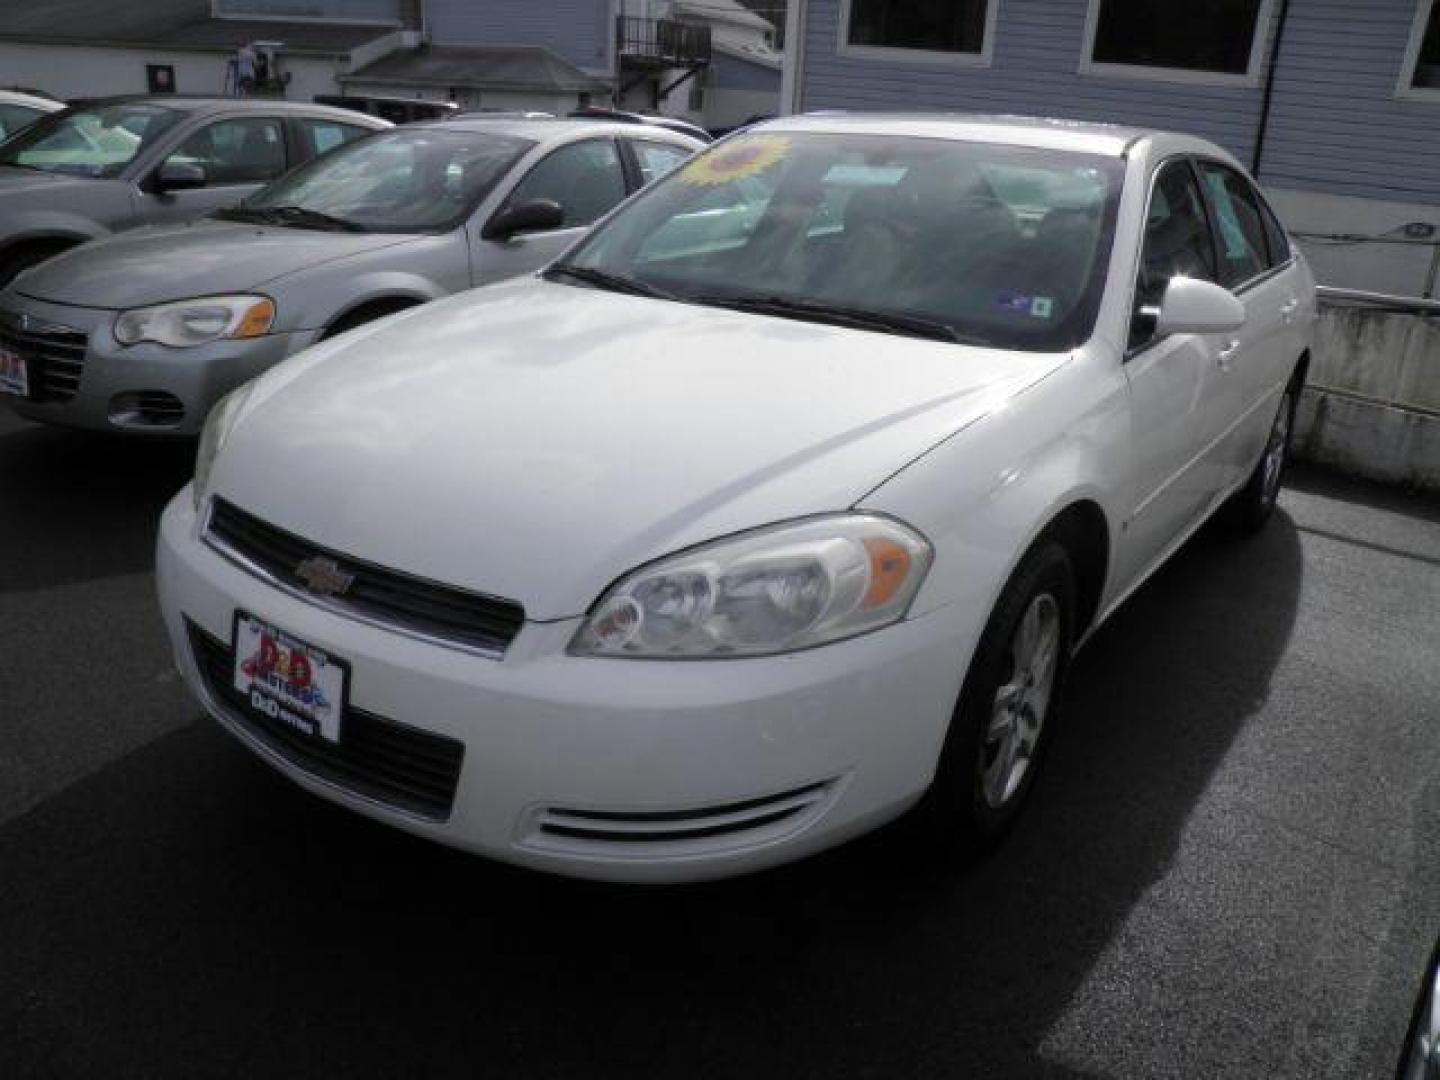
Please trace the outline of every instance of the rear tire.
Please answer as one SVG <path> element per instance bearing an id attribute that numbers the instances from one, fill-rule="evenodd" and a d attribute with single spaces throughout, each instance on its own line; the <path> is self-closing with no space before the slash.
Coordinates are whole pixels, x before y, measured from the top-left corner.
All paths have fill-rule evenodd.
<path id="1" fill-rule="evenodd" d="M 937 848 L 949 859 L 968 860 L 996 846 L 1017 820 L 1034 785 L 1057 720 L 1072 648 L 1076 605 L 1073 569 L 1067 551 L 1054 540 L 1042 540 L 1026 555 L 1003 590 L 976 648 L 944 745 L 933 784 L 916 809 L 914 820 L 928 860 Z"/>
<path id="2" fill-rule="evenodd" d="M 1250 477 L 1234 498 L 1233 510 L 1237 524 L 1242 531 L 1253 534 L 1263 528 L 1273 514 L 1283 482 L 1284 472 L 1288 460 L 1301 384 L 1298 374 L 1286 387 L 1276 411 L 1264 450 Z"/>

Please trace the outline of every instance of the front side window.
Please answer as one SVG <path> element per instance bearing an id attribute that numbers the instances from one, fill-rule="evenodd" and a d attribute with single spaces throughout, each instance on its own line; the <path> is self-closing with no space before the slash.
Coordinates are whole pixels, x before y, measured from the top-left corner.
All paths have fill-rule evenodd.
<path id="1" fill-rule="evenodd" d="M 679 301 L 749 308 L 798 317 L 1037 351 L 1067 349 L 1089 337 L 1103 284 L 1123 174 L 1118 159 L 1074 153 L 902 136 L 759 132 L 731 139 L 693 159 L 637 196 L 575 251 L 570 264 L 651 287 Z"/>
<path id="2" fill-rule="evenodd" d="M 204 171 L 207 186 L 262 183 L 279 175 L 286 169 L 286 151 L 281 121 L 277 118 L 259 117 L 237 117 L 214 122 L 193 133 L 167 158 L 165 163 L 197 166 Z"/>
<path id="3" fill-rule="evenodd" d="M 1248 76 L 1257 34 L 1262 34 L 1261 13 L 1268 10 L 1267 0 L 1187 0 L 1183 4 L 1167 0 L 1091 0 L 1094 35 L 1090 59 L 1093 63 L 1238 76 Z"/>
<path id="4" fill-rule="evenodd" d="M 1264 272 L 1271 264 L 1263 219 L 1258 201 L 1247 180 L 1234 170 L 1214 162 L 1201 162 L 1199 166 L 1213 213 L 1219 241 L 1219 265 L 1221 282 L 1229 286 L 1239 285 Z"/>
<path id="5" fill-rule="evenodd" d="M 346 144 L 323 157 L 316 158 L 249 197 L 239 212 L 253 216 L 294 207 L 309 212 L 309 221 L 322 214 L 359 230 L 386 232 L 420 232 L 448 230 L 469 214 L 534 143 L 522 138 L 424 127 L 395 129 Z"/>
<path id="6" fill-rule="evenodd" d="M 903 49 L 960 54 L 980 54 L 984 51 L 990 4 L 999 0 L 849 0 L 846 40 L 848 45 L 874 48 Z"/>
<path id="7" fill-rule="evenodd" d="M 136 156 L 182 119 L 183 113 L 169 108 L 139 103 L 72 109 L 48 114 L 7 142 L 0 150 L 0 164 L 62 174 L 99 178 L 119 176 Z"/>
<path id="8" fill-rule="evenodd" d="M 1132 348 L 1142 345 L 1153 336 L 1153 321 L 1140 316 L 1140 309 L 1159 307 L 1171 278 L 1181 276 L 1211 281 L 1217 281 L 1216 257 L 1205 206 L 1189 162 L 1178 160 L 1163 165 L 1152 186 L 1135 294 L 1137 317 L 1133 320 L 1130 343 Z"/>
<path id="9" fill-rule="evenodd" d="M 624 173 L 615 142 L 609 139 L 592 139 L 563 146 L 542 159 L 517 185 L 507 200 L 508 207 L 532 200 L 545 199 L 558 203 L 564 212 L 563 228 L 590 225 L 624 199 L 626 192 Z"/>

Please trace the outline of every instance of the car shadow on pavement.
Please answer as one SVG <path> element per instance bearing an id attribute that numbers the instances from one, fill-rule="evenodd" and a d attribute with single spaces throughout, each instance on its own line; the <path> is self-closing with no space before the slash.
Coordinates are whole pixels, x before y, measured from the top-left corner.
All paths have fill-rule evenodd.
<path id="1" fill-rule="evenodd" d="M 799 865 L 739 880 L 687 887 L 616 887 L 542 877 L 443 849 L 360 819 L 295 790 L 204 722 L 165 737 L 0 830 L 0 1002 L 19 1072 L 192 1075 L 198 1062 L 217 1075 L 480 1075 L 530 1077 L 1004 1077 L 1085 1075 L 1045 1056 L 1044 1043 L 1136 903 L 1168 869 L 1189 816 L 1239 729 L 1260 706 L 1293 629 L 1302 576 L 1296 526 L 1283 511 L 1259 537 L 1236 541 L 1221 524 L 1206 528 L 1095 637 L 1075 665 L 1064 718 L 1033 804 L 1004 848 L 965 872 L 937 873 L 901 850 L 895 827 Z"/>
<path id="2" fill-rule="evenodd" d="M 0 551 L 0 593 L 37 589 L 146 570 L 153 566 L 154 542 L 159 513 L 170 498 L 189 480 L 194 460 L 194 440 L 154 440 L 127 438 L 29 425 L 15 427 L 8 424 L 0 428 Z"/>

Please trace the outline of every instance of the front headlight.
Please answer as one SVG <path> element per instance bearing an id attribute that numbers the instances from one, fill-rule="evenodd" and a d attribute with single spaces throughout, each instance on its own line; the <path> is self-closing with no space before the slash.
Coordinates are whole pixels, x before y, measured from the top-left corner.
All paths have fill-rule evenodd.
<path id="1" fill-rule="evenodd" d="M 123 312 L 116 318 L 114 337 L 122 346 L 147 341 L 171 347 L 190 347 L 221 339 L 242 339 L 262 336 L 271 328 L 275 315 L 275 305 L 269 298 L 261 296 L 219 296 L 193 299 Z"/>
<path id="2" fill-rule="evenodd" d="M 765 655 L 792 651 L 856 635 L 897 621 L 904 616 L 929 567 L 933 552 L 924 537 L 895 520 L 864 513 L 817 518 L 758 530 L 704 545 L 643 567 L 620 580 L 597 603 L 570 645 L 571 654 L 609 657 L 712 658 Z"/>
<path id="3" fill-rule="evenodd" d="M 214 462 L 228 437 L 253 387 L 254 383 L 246 383 L 223 398 L 212 408 L 204 425 L 197 449 L 195 472 L 192 487 L 194 506 L 199 511 L 207 495 Z"/>

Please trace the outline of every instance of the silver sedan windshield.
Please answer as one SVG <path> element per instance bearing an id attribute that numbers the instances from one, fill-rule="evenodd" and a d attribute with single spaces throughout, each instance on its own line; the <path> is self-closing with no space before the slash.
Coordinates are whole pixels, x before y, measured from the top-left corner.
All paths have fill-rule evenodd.
<path id="1" fill-rule="evenodd" d="M 251 196 L 243 205 L 246 212 L 293 208 L 340 221 L 369 232 L 425 232 L 451 228 L 480 201 L 533 144 L 532 140 L 496 134 L 429 128 L 397 129 L 350 143 L 292 172 Z"/>
<path id="2" fill-rule="evenodd" d="M 44 117 L 7 142 L 0 150 L 0 164 L 51 172 L 92 177 L 113 177 L 119 175 L 141 150 L 182 118 L 183 113 L 159 106 L 131 103 L 67 110 Z"/>
<path id="3" fill-rule="evenodd" d="M 731 139 L 699 156 L 632 202 L 584 244 L 555 275 L 593 284 L 618 283 L 677 299 L 742 307 L 767 313 L 1030 350 L 1069 349 L 1090 336 L 1103 286 L 1124 170 L 1119 159 L 1077 153 L 918 137 L 761 131 Z"/>

